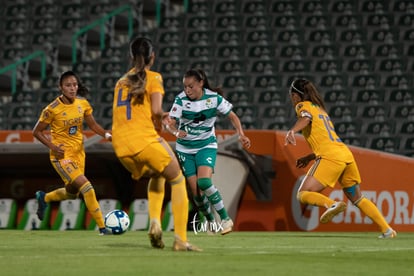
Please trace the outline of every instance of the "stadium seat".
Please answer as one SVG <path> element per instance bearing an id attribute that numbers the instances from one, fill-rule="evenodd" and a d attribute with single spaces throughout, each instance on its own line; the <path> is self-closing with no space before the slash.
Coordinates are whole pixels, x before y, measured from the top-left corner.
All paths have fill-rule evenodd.
<path id="1" fill-rule="evenodd" d="M 299 45 L 304 40 L 302 31 L 294 30 L 281 30 L 278 32 L 276 32 L 276 42 L 277 40 L 279 44 Z"/>
<path id="2" fill-rule="evenodd" d="M 233 15 L 217 15 L 214 17 L 214 21 L 213 23 L 215 28 L 218 29 L 224 29 L 235 30 L 239 28 L 241 24 L 242 21 L 240 20 L 243 19 L 239 16 Z M 211 21 L 211 19 L 208 20 Z"/>
<path id="3" fill-rule="evenodd" d="M 342 105 L 346 105 L 350 103 L 351 101 L 351 97 L 350 93 L 346 90 L 340 89 L 342 90 L 327 90 L 325 94 L 324 95 L 324 101 L 328 104 Z"/>
<path id="4" fill-rule="evenodd" d="M 380 83 L 380 79 L 379 75 L 375 74 L 359 74 L 361 75 L 356 75 L 356 76 L 352 78 L 351 83 L 354 88 L 357 88 L 374 89 L 378 88 Z"/>
<path id="5" fill-rule="evenodd" d="M 51 207 L 49 203 L 48 206 L 45 211 L 44 218 L 42 221 L 39 220 L 36 213 L 37 212 L 38 204 L 37 200 L 33 198 L 26 201 L 23 212 L 22 216 L 19 222 L 18 221 L 17 229 L 26 230 L 35 230 L 39 229 L 43 230 L 51 228 L 50 227 L 50 217 Z"/>
<path id="6" fill-rule="evenodd" d="M 370 49 L 367 44 L 357 45 L 352 44 L 348 45 L 345 45 L 347 46 L 340 48 L 343 49 L 341 55 L 342 55 L 347 58 L 363 58 L 363 59 L 367 58 L 370 54 Z"/>
<path id="7" fill-rule="evenodd" d="M 275 48 L 269 45 L 248 45 L 247 53 L 247 57 L 250 58 L 270 59 L 275 56 Z"/>
<path id="8" fill-rule="evenodd" d="M 212 10 L 213 10 L 215 14 L 224 14 L 231 15 L 236 14 L 239 10 L 240 6 L 239 8 L 240 3 L 237 1 L 229 1 L 225 0 L 223 1 L 213 1 L 213 5 Z"/>
<path id="9" fill-rule="evenodd" d="M 271 14 L 283 14 L 292 15 L 296 13 L 299 9 L 299 5 L 300 1 L 296 0 L 292 1 L 293 0 L 284 0 L 280 1 L 272 1 L 271 4 L 270 10 Z"/>
<path id="10" fill-rule="evenodd" d="M 398 152 L 399 148 L 399 138 L 395 137 L 383 137 L 379 138 L 373 138 L 370 143 L 370 148 L 376 150 L 394 153 Z"/>
<path id="11" fill-rule="evenodd" d="M 178 46 L 181 44 L 182 38 L 182 33 L 179 31 L 161 30 L 160 28 L 158 35 L 158 43 L 160 43 L 162 45 Z"/>
<path id="12" fill-rule="evenodd" d="M 406 71 L 406 62 L 401 59 L 391 59 L 387 58 L 380 61 L 379 62 L 378 68 L 377 70 L 381 72 L 386 73 L 400 74 Z"/>
<path id="13" fill-rule="evenodd" d="M 186 26 L 187 30 L 209 30 L 211 27 L 211 19 L 204 15 L 204 16 L 199 15 L 193 16 L 188 15 L 186 19 L 187 21 Z"/>
<path id="14" fill-rule="evenodd" d="M 329 1 L 329 5 L 328 10 L 329 13 L 338 14 L 352 14 L 356 12 L 357 10 L 357 1 L 353 0 L 336 0 L 334 1 Z"/>
<path id="15" fill-rule="evenodd" d="M 375 66 L 375 65 L 371 59 L 366 59 L 351 59 L 347 60 L 347 64 L 345 69 L 346 69 L 348 73 L 364 74 L 368 74 L 374 70 Z"/>
<path id="16" fill-rule="evenodd" d="M 391 121 L 386 121 L 388 122 L 374 122 L 368 123 L 366 130 L 366 133 L 370 135 L 383 137 L 390 137 L 394 135 L 395 131 L 395 122 Z"/>
<path id="17" fill-rule="evenodd" d="M 317 14 L 312 14 L 304 16 L 304 18 L 303 23 L 304 27 L 317 30 L 323 30 L 327 28 L 327 26 L 331 26 L 331 17 L 327 15 Z"/>
<path id="18" fill-rule="evenodd" d="M 335 59 L 338 55 L 338 50 L 336 46 L 334 45 L 320 45 L 318 44 L 311 47 L 311 57 L 320 59 L 329 60 Z"/>
<path id="19" fill-rule="evenodd" d="M 269 26 L 276 28 L 276 29 L 293 30 L 297 29 L 299 27 L 299 23 L 300 21 L 297 17 L 292 15 L 283 14 L 281 15 L 276 15 L 267 19 L 270 21 Z"/>
<path id="20" fill-rule="evenodd" d="M 388 9 L 388 4 L 387 6 L 388 1 L 376 0 L 365 0 L 360 2 L 360 6 L 359 11 L 363 13 L 374 13 L 376 12 L 381 13 L 386 10 Z"/>
<path id="21" fill-rule="evenodd" d="M 363 25 L 369 28 L 385 28 L 383 29 L 389 28 L 389 27 L 394 25 L 394 16 L 393 16 L 389 14 L 371 14 L 365 17 L 366 22 Z"/>
<path id="22" fill-rule="evenodd" d="M 198 14 L 203 16 L 205 15 L 209 15 L 211 12 L 213 1 L 205 0 L 203 1 L 189 1 L 188 6 L 188 13 L 194 14 Z"/>
<path id="23" fill-rule="evenodd" d="M 69 200 L 69 199 L 60 202 L 56 217 L 52 225 L 52 230 L 77 230 L 84 229 L 85 214 L 86 208 L 85 204 L 82 199 L 77 199 Z"/>
<path id="24" fill-rule="evenodd" d="M 406 139 L 404 146 L 405 151 L 406 150 L 413 151 L 414 149 L 414 137 L 413 137 Z"/>
<path id="25" fill-rule="evenodd" d="M 408 104 L 402 103 L 404 104 L 397 105 L 393 105 L 393 113 L 392 111 L 393 117 L 395 117 L 397 119 L 404 119 L 414 121 L 414 105 L 412 104 Z"/>
<path id="26" fill-rule="evenodd" d="M 392 2 L 394 3 L 392 11 L 399 13 L 406 13 L 410 11 L 414 11 L 414 5 L 412 1 L 410 0 L 396 0 Z"/>
<path id="27" fill-rule="evenodd" d="M 22 90 L 15 92 L 12 96 L 12 103 L 17 103 L 23 105 L 33 105 L 33 104 L 38 102 L 38 93 L 35 91 L 28 91 Z"/>
<path id="28" fill-rule="evenodd" d="M 413 121 L 409 122 L 411 121 L 407 122 L 404 122 L 401 127 L 400 132 L 403 134 L 413 135 L 414 133 L 414 123 Z"/>
<path id="29" fill-rule="evenodd" d="M 363 107 L 362 118 L 365 119 L 372 119 L 378 122 L 383 122 L 389 119 L 390 111 L 387 105 L 380 105 L 374 104 L 376 105 L 367 105 Z"/>
<path id="30" fill-rule="evenodd" d="M 269 74 L 276 74 L 278 71 L 278 66 L 275 60 L 264 60 L 260 59 L 258 60 L 252 60 L 249 71 L 252 73 Z"/>
<path id="31" fill-rule="evenodd" d="M 253 105 L 248 106 L 238 105 L 236 107 L 236 104 L 233 108 L 233 112 L 235 112 L 238 116 L 242 122 L 251 123 L 256 121 L 258 113 L 257 106 L 251 106 Z"/>
<path id="32" fill-rule="evenodd" d="M 143 198 L 144 199 L 135 199 L 131 204 L 129 209 L 130 225 L 130 230 L 135 231 L 143 230 L 147 230 L 149 226 L 148 204 L 148 200 Z"/>
<path id="33" fill-rule="evenodd" d="M 181 58 L 182 54 L 183 48 L 178 46 L 162 45 L 158 51 L 158 55 L 157 56 L 162 59 L 173 60 L 177 60 Z"/>
<path id="34" fill-rule="evenodd" d="M 243 89 L 247 87 L 249 87 L 249 83 L 250 79 L 248 77 L 244 76 L 232 75 L 228 75 L 230 76 L 226 76 L 223 81 L 223 87 L 226 88 L 235 89 L 239 88 Z"/>
<path id="35" fill-rule="evenodd" d="M 188 30 L 185 37 L 185 41 L 188 46 L 201 45 L 205 46 L 207 45 L 211 45 L 214 40 L 214 39 L 213 35 L 211 31 L 194 30 Z M 167 42 L 163 42 L 167 44 L 169 43 Z M 177 44 L 180 45 L 182 44 Z"/>
<path id="36" fill-rule="evenodd" d="M 353 146 L 362 147 L 366 147 L 366 138 L 364 137 L 360 137 L 361 136 L 357 137 L 341 137 L 341 139 L 345 144 Z"/>
<path id="37" fill-rule="evenodd" d="M 181 76 L 183 73 L 185 69 L 184 63 L 180 61 L 170 61 L 166 60 L 163 62 L 161 62 L 160 66 L 158 71 L 164 76 Z"/>
<path id="38" fill-rule="evenodd" d="M 377 58 L 397 58 L 403 52 L 401 44 L 395 43 L 390 44 L 386 43 L 376 43 L 372 45 L 374 46 L 373 52 Z M 409 55 L 409 52 L 405 54 Z"/>
<path id="39" fill-rule="evenodd" d="M 356 92 L 356 97 L 355 99 L 356 103 L 361 103 L 374 105 L 372 104 L 383 104 L 385 99 L 385 94 L 384 90 L 374 89 L 365 89 L 357 91 Z"/>
<path id="40" fill-rule="evenodd" d="M 278 106 L 285 105 L 286 103 L 286 97 L 287 93 L 277 90 L 266 89 L 261 91 L 258 98 L 258 104 L 261 106 L 270 104 L 271 105 Z"/>
<path id="41" fill-rule="evenodd" d="M 362 25 L 362 17 L 355 14 L 349 13 L 351 14 L 339 14 L 335 16 L 332 16 L 334 21 L 333 24 L 335 28 L 348 29 L 355 29 Z"/>
<path id="42" fill-rule="evenodd" d="M 272 119 L 273 121 L 274 122 L 285 123 L 289 118 L 292 107 L 290 106 L 284 105 L 286 106 L 269 106 L 265 108 L 263 112 L 261 117 L 265 119 Z"/>
<path id="43" fill-rule="evenodd" d="M 408 89 L 410 86 L 411 88 L 412 80 L 412 76 L 408 74 L 394 74 L 387 77 L 384 84 L 386 88 L 387 87 L 391 88 Z"/>
<path id="44" fill-rule="evenodd" d="M 329 45 L 333 43 L 335 41 L 336 33 L 336 32 L 329 30 L 311 30 L 307 32 L 306 33 L 306 41 L 308 41 L 311 43 L 325 44 Z"/>
<path id="45" fill-rule="evenodd" d="M 310 63 L 305 60 L 288 60 L 290 61 L 285 61 L 282 65 L 282 72 L 289 73 L 302 73 L 309 72 L 310 70 Z"/>
<path id="46" fill-rule="evenodd" d="M 411 28 L 414 24 L 414 14 L 404 14 L 400 16 L 398 20 L 397 25 L 400 28 L 406 28 L 404 29 Z"/>
<path id="47" fill-rule="evenodd" d="M 332 74 L 334 74 L 341 70 L 342 64 L 341 60 L 336 60 L 326 59 L 322 59 L 324 60 L 319 60 L 314 63 L 314 68 L 313 68 L 315 72 L 322 72 Z"/>
<path id="48" fill-rule="evenodd" d="M 340 73 L 342 74 L 328 74 L 322 77 L 320 82 L 320 86 L 325 89 L 327 88 L 330 89 L 342 89 L 345 87 L 347 87 L 347 82 L 346 78 L 347 78 L 346 74 Z"/>
<path id="49" fill-rule="evenodd" d="M 0 201 L 0 229 L 13 229 L 16 227 L 17 209 L 17 204 L 15 200 L 11 198 L 1 198 Z"/>
<path id="50" fill-rule="evenodd" d="M 214 38 L 215 43 L 225 45 L 229 45 L 238 46 L 242 40 L 243 37 L 241 32 L 237 30 L 222 30 L 216 32 Z"/>
<path id="51" fill-rule="evenodd" d="M 355 120 L 351 122 L 344 122 L 342 121 L 334 122 L 335 124 L 335 130 L 339 137 L 343 138 L 346 137 L 348 138 L 353 137 L 358 137 L 360 132 L 361 126 L 360 122 Z"/>
<path id="52" fill-rule="evenodd" d="M 225 73 L 229 74 L 237 72 L 241 73 L 246 72 L 245 63 L 246 62 L 235 60 L 225 60 L 220 62 L 218 66 L 218 72 L 221 73 Z"/>
<path id="53" fill-rule="evenodd" d="M 232 92 L 227 92 L 226 95 L 225 94 L 227 100 L 228 100 L 234 105 L 240 106 L 241 105 L 251 105 L 253 101 L 253 93 L 250 91 L 234 91 Z"/>
<path id="54" fill-rule="evenodd" d="M 100 210 L 101 210 L 103 216 L 105 217 L 106 214 L 113 210 L 120 209 L 121 209 L 121 204 L 119 200 L 113 199 L 99 199 L 98 202 L 100 206 Z M 87 216 L 87 220 L 89 217 L 89 223 L 88 223 L 86 228 L 90 230 L 98 230 L 98 227 L 95 220 L 91 218 L 90 214 L 88 212 Z"/>
<path id="55" fill-rule="evenodd" d="M 393 89 L 395 90 L 390 90 L 389 94 L 388 101 L 394 103 L 405 103 L 410 104 L 414 103 L 414 95 L 413 95 L 411 90 L 407 89 Z"/>
<path id="56" fill-rule="evenodd" d="M 184 23 L 185 19 L 186 18 L 181 15 L 167 14 L 160 18 L 159 29 L 162 29 L 167 30 L 165 29 L 172 30 L 179 30 L 183 29 L 185 25 Z M 200 30 L 202 26 L 200 24 Z M 201 16 L 200 19 L 202 18 Z"/>
<path id="57" fill-rule="evenodd" d="M 262 16 L 264 15 L 245 15 L 241 18 L 243 18 L 243 21 L 242 26 L 247 29 L 266 30 L 268 25 L 267 19 Z"/>
<path id="58" fill-rule="evenodd" d="M 293 126 L 289 123 L 283 122 L 275 122 L 271 121 L 270 123 L 266 123 L 266 121 L 263 125 L 264 129 L 277 130 L 288 130 Z"/>
<path id="59" fill-rule="evenodd" d="M 276 89 L 276 88 L 281 86 L 281 80 L 279 76 L 277 75 L 269 74 L 271 75 L 263 75 L 256 76 L 253 82 L 255 88 L 270 89 Z"/>
<path id="60" fill-rule="evenodd" d="M 209 60 L 210 57 L 213 56 L 214 50 L 212 47 L 206 46 L 200 46 L 196 45 L 198 46 L 191 46 L 187 48 L 186 55 L 187 56 L 191 59 L 204 59 Z"/>
<path id="61" fill-rule="evenodd" d="M 349 105 L 339 105 L 333 106 L 330 108 L 328 112 L 332 120 L 337 121 L 352 122 L 354 119 L 356 115 L 356 106 L 347 104 Z"/>

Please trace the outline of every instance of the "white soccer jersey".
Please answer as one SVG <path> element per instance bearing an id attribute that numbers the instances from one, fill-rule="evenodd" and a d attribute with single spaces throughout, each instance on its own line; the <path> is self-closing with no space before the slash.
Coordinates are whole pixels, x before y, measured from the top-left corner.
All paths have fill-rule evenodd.
<path id="1" fill-rule="evenodd" d="M 226 116 L 231 112 L 233 105 L 217 93 L 208 89 L 203 89 L 204 93 L 200 100 L 192 100 L 186 96 L 184 91 L 175 97 L 175 101 L 169 113 L 172 118 L 176 119 L 179 123 L 178 129 L 187 132 L 187 137 L 177 139 L 176 144 L 176 150 L 186 153 L 193 154 L 202 148 L 217 148 L 217 140 L 215 134 L 215 123 L 218 113 Z"/>

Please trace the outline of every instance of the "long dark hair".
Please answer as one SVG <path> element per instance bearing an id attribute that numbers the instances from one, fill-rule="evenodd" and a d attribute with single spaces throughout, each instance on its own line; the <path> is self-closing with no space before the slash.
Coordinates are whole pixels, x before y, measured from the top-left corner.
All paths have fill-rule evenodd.
<path id="1" fill-rule="evenodd" d="M 316 87 L 311 81 L 304 79 L 295 79 L 291 84 L 289 93 L 296 93 L 301 97 L 302 101 L 310 101 L 315 104 L 316 104 L 326 111 L 326 108 L 322 97 L 318 91 Z"/>
<path id="2" fill-rule="evenodd" d="M 198 81 L 204 80 L 203 88 L 205 88 L 218 93 L 218 94 L 223 95 L 223 90 L 219 87 L 214 87 L 214 88 L 210 86 L 207 76 L 204 70 L 196 68 L 193 68 L 189 70 L 184 74 L 184 78 L 191 77 L 193 77 Z"/>
<path id="3" fill-rule="evenodd" d="M 79 96 L 85 97 L 89 94 L 89 90 L 81 81 L 78 75 L 72 71 L 69 70 L 62 73 L 59 78 L 59 86 L 62 86 L 63 81 L 67 78 L 67 77 L 72 76 L 76 78 L 78 84 L 78 88 L 77 93 Z"/>
<path id="4" fill-rule="evenodd" d="M 146 73 L 145 68 L 151 61 L 151 56 L 154 50 L 153 49 L 152 41 L 150 39 L 143 37 L 136 37 L 130 44 L 130 51 L 131 63 L 135 70 L 133 73 L 127 75 L 127 85 L 130 87 L 129 92 L 134 99 L 133 103 L 142 104 L 144 97 L 146 81 Z"/>

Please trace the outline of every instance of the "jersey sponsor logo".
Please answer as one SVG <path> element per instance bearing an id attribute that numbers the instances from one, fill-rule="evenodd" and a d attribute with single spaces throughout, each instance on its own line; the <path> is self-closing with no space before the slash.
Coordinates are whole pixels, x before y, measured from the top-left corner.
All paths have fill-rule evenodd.
<path id="1" fill-rule="evenodd" d="M 211 99 L 207 99 L 205 102 L 206 107 L 208 108 L 212 108 L 213 107 L 213 103 Z"/>
<path id="2" fill-rule="evenodd" d="M 69 128 L 68 134 L 71 135 L 75 135 L 77 132 L 77 126 L 73 126 Z"/>
<path id="3" fill-rule="evenodd" d="M 205 159 L 207 160 L 206 161 L 210 164 L 212 164 L 212 159 L 213 158 L 209 157 Z"/>

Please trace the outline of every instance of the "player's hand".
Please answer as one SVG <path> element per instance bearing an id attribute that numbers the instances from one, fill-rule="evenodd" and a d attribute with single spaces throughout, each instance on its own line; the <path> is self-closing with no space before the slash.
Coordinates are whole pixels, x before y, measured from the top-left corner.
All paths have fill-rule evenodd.
<path id="1" fill-rule="evenodd" d="M 61 144 L 59 145 L 53 145 L 53 147 L 51 149 L 57 160 L 58 159 L 63 159 L 64 157 L 64 151 L 63 146 L 65 145 Z"/>
<path id="2" fill-rule="evenodd" d="M 239 138 L 239 140 L 243 147 L 247 149 L 250 148 L 251 144 L 251 143 L 250 139 L 246 136 L 244 135 L 240 135 Z"/>
<path id="3" fill-rule="evenodd" d="M 309 154 L 309 155 L 302 157 L 296 160 L 296 167 L 298 168 L 302 168 L 306 167 L 309 163 L 310 161 L 314 160 L 315 156 L 314 154 Z"/>
<path id="4" fill-rule="evenodd" d="M 286 135 L 285 140 L 285 146 L 289 144 L 296 145 L 295 132 L 293 130 L 289 130 Z"/>

